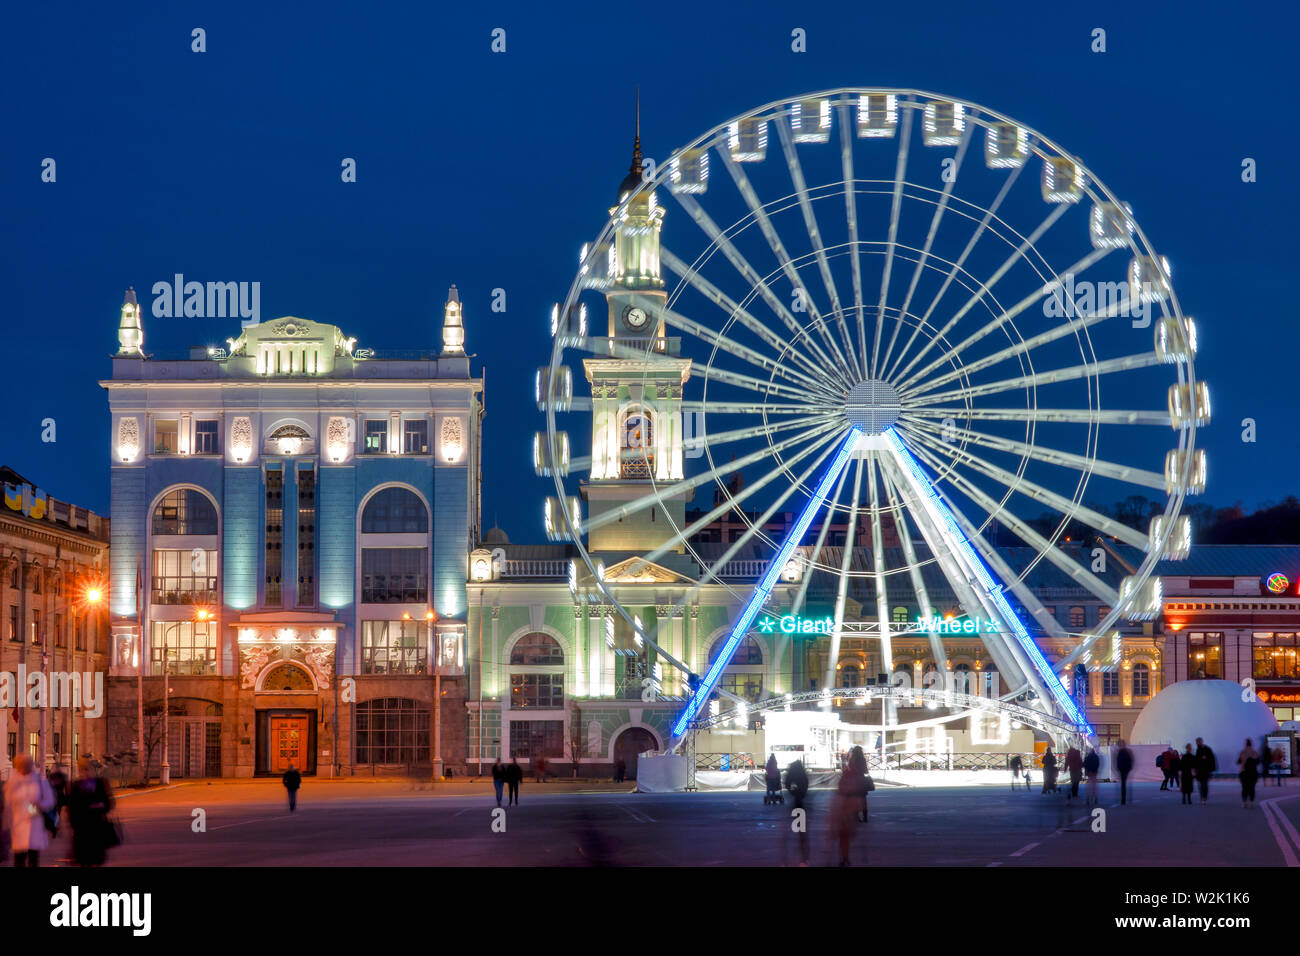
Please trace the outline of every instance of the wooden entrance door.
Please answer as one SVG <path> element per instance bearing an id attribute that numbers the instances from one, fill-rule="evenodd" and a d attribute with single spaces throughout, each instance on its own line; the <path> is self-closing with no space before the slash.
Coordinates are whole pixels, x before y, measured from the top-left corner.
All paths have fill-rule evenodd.
<path id="1" fill-rule="evenodd" d="M 270 721 L 270 739 L 271 749 L 270 770 L 275 773 L 284 773 L 289 767 L 291 762 L 298 771 L 303 771 L 306 763 L 306 749 L 308 742 L 308 718 L 304 716 L 271 716 Z"/>

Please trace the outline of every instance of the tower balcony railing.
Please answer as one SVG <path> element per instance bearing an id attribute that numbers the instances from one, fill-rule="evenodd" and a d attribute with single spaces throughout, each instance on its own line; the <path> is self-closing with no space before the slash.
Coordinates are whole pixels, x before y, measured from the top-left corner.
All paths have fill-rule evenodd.
<path id="1" fill-rule="evenodd" d="M 637 336 L 620 335 L 615 337 L 592 337 L 587 339 L 585 344 L 593 355 L 606 354 L 613 358 L 635 359 L 645 355 L 676 356 L 680 355 L 681 345 L 681 337 Z"/>
<path id="2" fill-rule="evenodd" d="M 508 559 L 503 563 L 502 578 L 568 578 L 568 561 L 561 559 Z"/>

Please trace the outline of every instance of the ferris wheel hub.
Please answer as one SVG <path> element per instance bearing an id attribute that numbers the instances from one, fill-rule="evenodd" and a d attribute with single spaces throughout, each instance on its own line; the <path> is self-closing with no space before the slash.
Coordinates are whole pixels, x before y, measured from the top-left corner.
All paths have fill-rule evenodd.
<path id="1" fill-rule="evenodd" d="M 867 435 L 878 435 L 896 423 L 901 412 L 901 403 L 896 389 L 887 382 L 877 379 L 866 379 L 859 382 L 848 391 L 845 398 L 844 412 L 849 424 Z"/>

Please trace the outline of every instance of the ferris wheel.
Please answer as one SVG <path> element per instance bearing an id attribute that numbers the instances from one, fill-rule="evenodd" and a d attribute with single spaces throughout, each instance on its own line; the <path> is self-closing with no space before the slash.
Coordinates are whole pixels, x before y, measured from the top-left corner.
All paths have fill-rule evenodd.
<path id="1" fill-rule="evenodd" d="M 1159 256 L 1124 203 L 1083 162 L 1034 129 L 975 103 L 915 90 L 854 87 L 768 103 L 714 127 L 625 184 L 604 231 L 583 252 L 566 300 L 552 315 L 552 361 L 538 372 L 538 402 L 548 421 L 534 448 L 540 472 L 555 477 L 556 497 L 548 500 L 548 528 L 573 541 L 596 582 L 604 569 L 583 542 L 604 524 L 649 511 L 667 516 L 672 531 L 642 556 L 649 563 L 675 552 L 691 555 L 701 572 L 679 608 L 704 587 L 731 586 L 741 607 L 726 643 L 703 676 L 682 674 L 687 700 L 674 734 L 697 722 L 732 653 L 772 603 L 774 586 L 796 582 L 788 610 L 798 615 L 814 579 L 834 595 L 831 662 L 844 635 L 863 633 L 880 642 L 880 660 L 891 671 L 893 639 L 923 634 L 936 661 L 944 661 L 934 581 L 941 578 L 966 614 L 989 623 L 983 641 L 1012 698 L 1088 735 L 1088 721 L 1060 675 L 1118 652 L 1117 622 L 1153 618 L 1161 609 L 1157 561 L 1186 557 L 1192 539 L 1182 500 L 1204 489 L 1207 462 L 1194 437 L 1210 415 L 1208 389 L 1195 376 L 1196 326 L 1180 309 L 1167 260 Z M 595 408 L 574 395 L 572 367 L 595 360 L 638 368 L 647 410 L 619 451 L 594 443 L 591 456 L 572 456 L 563 415 Z M 1086 633 L 1067 634 L 1027 583 L 1039 565 L 1051 566 L 1110 610 Z M 610 469 L 630 457 L 640 470 L 624 471 L 620 506 L 584 515 L 574 479 L 621 476 Z M 1060 544 L 1079 529 L 1128 555 L 1119 585 Z M 586 298 L 616 295 L 626 324 L 601 335 L 587 316 Z M 1105 510 L 1132 495 L 1156 499 L 1148 529 L 1133 528 Z M 724 546 L 702 547 L 703 531 L 727 515 L 739 519 L 744 531 Z M 738 555 L 764 554 L 762 576 L 742 588 L 726 572 Z M 922 623 L 901 622 L 890 614 L 890 588 L 909 587 Z M 1068 654 L 1048 664 L 1029 628 L 1076 640 Z M 630 623 L 643 627 L 610 591 L 605 596 Z M 1012 564 L 1002 547 L 1009 539 L 1022 559 Z M 793 514 L 779 535 L 772 519 Z"/>

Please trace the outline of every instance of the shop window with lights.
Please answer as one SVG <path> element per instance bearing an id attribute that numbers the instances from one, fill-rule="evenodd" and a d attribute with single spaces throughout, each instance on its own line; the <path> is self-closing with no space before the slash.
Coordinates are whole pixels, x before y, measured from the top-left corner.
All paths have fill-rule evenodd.
<path id="1" fill-rule="evenodd" d="M 1187 654 L 1189 679 L 1222 679 L 1222 633 L 1209 633 L 1193 632 L 1188 635 Z"/>
<path id="2" fill-rule="evenodd" d="M 1297 650 L 1295 633 L 1256 632 L 1253 636 L 1253 659 L 1252 676 L 1257 679 L 1295 679 L 1297 675 Z"/>

